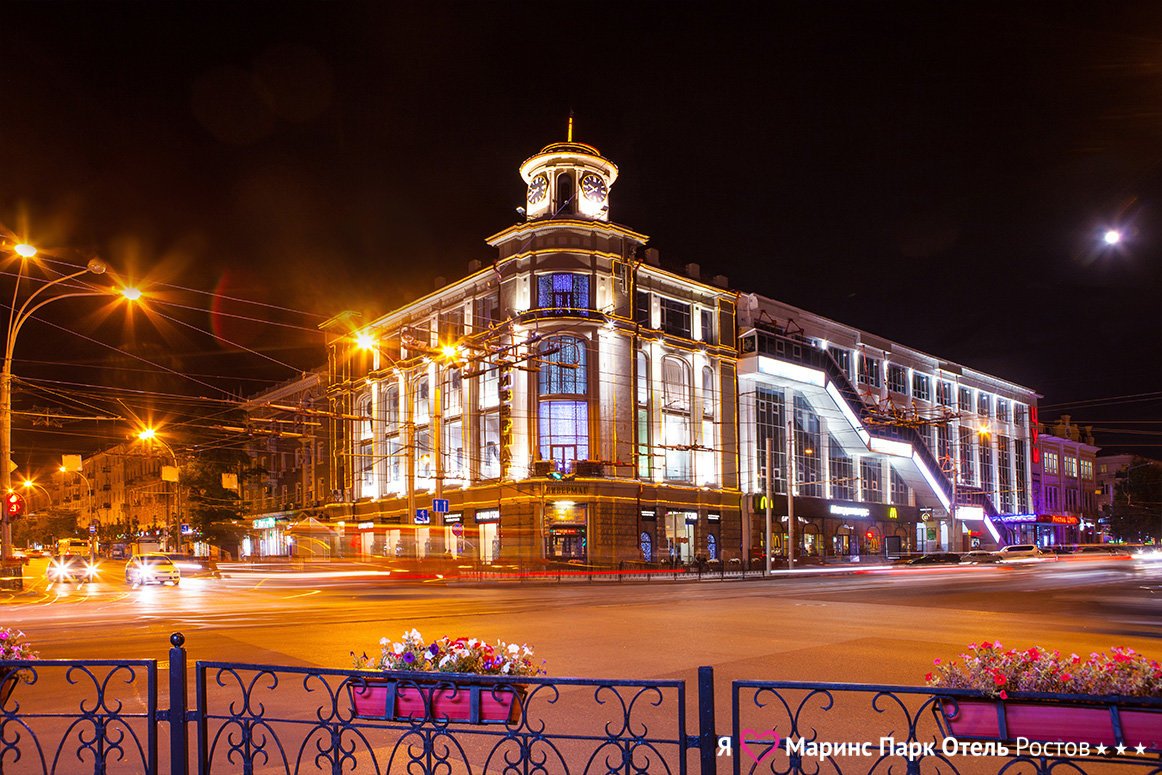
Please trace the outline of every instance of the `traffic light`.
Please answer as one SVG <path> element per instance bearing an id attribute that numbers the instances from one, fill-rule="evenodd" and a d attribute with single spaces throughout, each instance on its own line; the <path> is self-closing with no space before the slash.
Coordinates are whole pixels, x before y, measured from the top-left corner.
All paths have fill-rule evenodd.
<path id="1" fill-rule="evenodd" d="M 23 516 L 25 512 L 25 501 L 22 495 L 15 492 L 11 492 L 6 495 L 4 503 L 5 515 L 10 518 L 17 518 Z"/>

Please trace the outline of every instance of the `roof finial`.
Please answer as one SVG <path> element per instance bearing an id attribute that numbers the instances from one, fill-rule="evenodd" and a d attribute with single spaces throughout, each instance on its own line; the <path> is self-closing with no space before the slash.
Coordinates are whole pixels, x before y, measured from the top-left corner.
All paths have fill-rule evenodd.
<path id="1" fill-rule="evenodd" d="M 573 121 L 574 115 L 572 110 L 570 110 L 568 121 L 567 142 L 573 142 Z"/>

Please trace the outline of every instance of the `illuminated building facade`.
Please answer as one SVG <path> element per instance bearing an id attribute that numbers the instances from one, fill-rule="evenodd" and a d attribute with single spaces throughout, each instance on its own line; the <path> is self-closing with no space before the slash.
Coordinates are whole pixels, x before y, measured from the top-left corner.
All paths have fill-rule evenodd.
<path id="1" fill-rule="evenodd" d="M 371 554 L 416 558 L 439 557 L 490 564 L 553 562 L 610 565 L 638 563 L 741 560 L 742 532 L 737 449 L 735 292 L 660 268 L 645 236 L 609 221 L 610 194 L 619 170 L 594 147 L 570 140 L 544 147 L 519 167 L 527 188 L 523 221 L 487 238 L 498 254 L 494 263 L 366 324 L 339 317 L 327 324 L 333 449 L 332 486 L 352 508 L 344 525 Z"/>
<path id="2" fill-rule="evenodd" d="M 739 381 L 742 501 L 749 554 L 761 556 L 766 530 L 766 448 L 770 438 L 773 478 L 771 545 L 776 554 L 785 554 L 789 538 L 786 490 L 790 472 L 794 477 L 795 544 L 797 556 L 856 559 L 916 551 L 966 550 L 971 546 L 993 547 L 1009 543 L 1014 533 L 1005 518 L 1030 510 L 1034 425 L 1037 395 L 1031 389 L 943 360 L 757 294 L 741 296 L 739 303 L 740 354 Z M 953 502 L 957 503 L 955 527 L 950 517 Z"/>
<path id="3" fill-rule="evenodd" d="M 1059 420 L 1042 426 L 1039 441 L 1039 463 L 1034 468 L 1034 505 L 1016 527 L 1018 542 L 1048 546 L 1060 544 L 1099 542 L 1097 527 L 1099 515 L 1098 499 L 1097 454 L 1100 448 L 1095 445 L 1091 428 L 1073 425 L 1069 415 L 1062 415 Z"/>

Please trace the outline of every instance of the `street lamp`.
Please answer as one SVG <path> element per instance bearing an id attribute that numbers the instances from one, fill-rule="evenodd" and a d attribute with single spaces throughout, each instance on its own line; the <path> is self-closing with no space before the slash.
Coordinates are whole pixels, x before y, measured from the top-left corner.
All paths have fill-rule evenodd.
<path id="1" fill-rule="evenodd" d="M 180 522 L 180 485 L 177 475 L 178 464 L 176 459 L 176 455 L 170 445 L 163 440 L 152 427 L 146 427 L 137 433 L 137 438 L 151 447 L 154 442 L 161 445 L 169 454 L 173 462 L 174 476 L 172 480 L 175 485 L 176 495 L 173 515 L 167 513 L 166 521 L 169 528 L 172 541 L 172 551 L 180 552 L 182 540 Z M 162 481 L 172 481 L 167 478 L 163 466 Z M 167 496 L 167 512 L 169 511 L 170 500 Z"/>
<path id="2" fill-rule="evenodd" d="M 103 296 L 109 294 L 108 290 L 95 290 L 73 291 L 46 296 L 42 295 L 50 288 L 76 279 L 88 274 L 100 275 L 106 272 L 108 266 L 98 258 L 91 259 L 84 269 L 49 280 L 31 292 L 21 304 L 19 297 L 26 262 L 37 256 L 37 249 L 21 242 L 10 249 L 21 259 L 14 287 L 6 333 L 4 357 L 0 377 L 0 492 L 7 492 L 12 486 L 11 448 L 12 444 L 12 362 L 16 340 L 24 324 L 37 312 L 46 305 L 62 299 L 85 296 Z M 11 520 L 6 512 L 2 520 L 0 558 L 6 561 L 12 557 L 11 532 Z"/>

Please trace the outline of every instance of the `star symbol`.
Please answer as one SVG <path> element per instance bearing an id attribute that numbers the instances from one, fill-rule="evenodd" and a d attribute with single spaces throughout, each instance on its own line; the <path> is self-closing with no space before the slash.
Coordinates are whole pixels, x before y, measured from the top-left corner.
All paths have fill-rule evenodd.
<path id="1" fill-rule="evenodd" d="M 1116 747 L 1116 751 L 1118 755 L 1124 755 L 1126 751 L 1126 746 L 1121 744 Z"/>
<path id="2" fill-rule="evenodd" d="M 1105 755 L 1107 751 L 1107 747 L 1103 744 L 1099 744 L 1094 751 L 1099 755 Z"/>
<path id="3" fill-rule="evenodd" d="M 1135 748 L 1135 752 L 1138 754 L 1143 754 L 1146 752 L 1146 748 L 1143 744 L 1139 743 Z"/>

